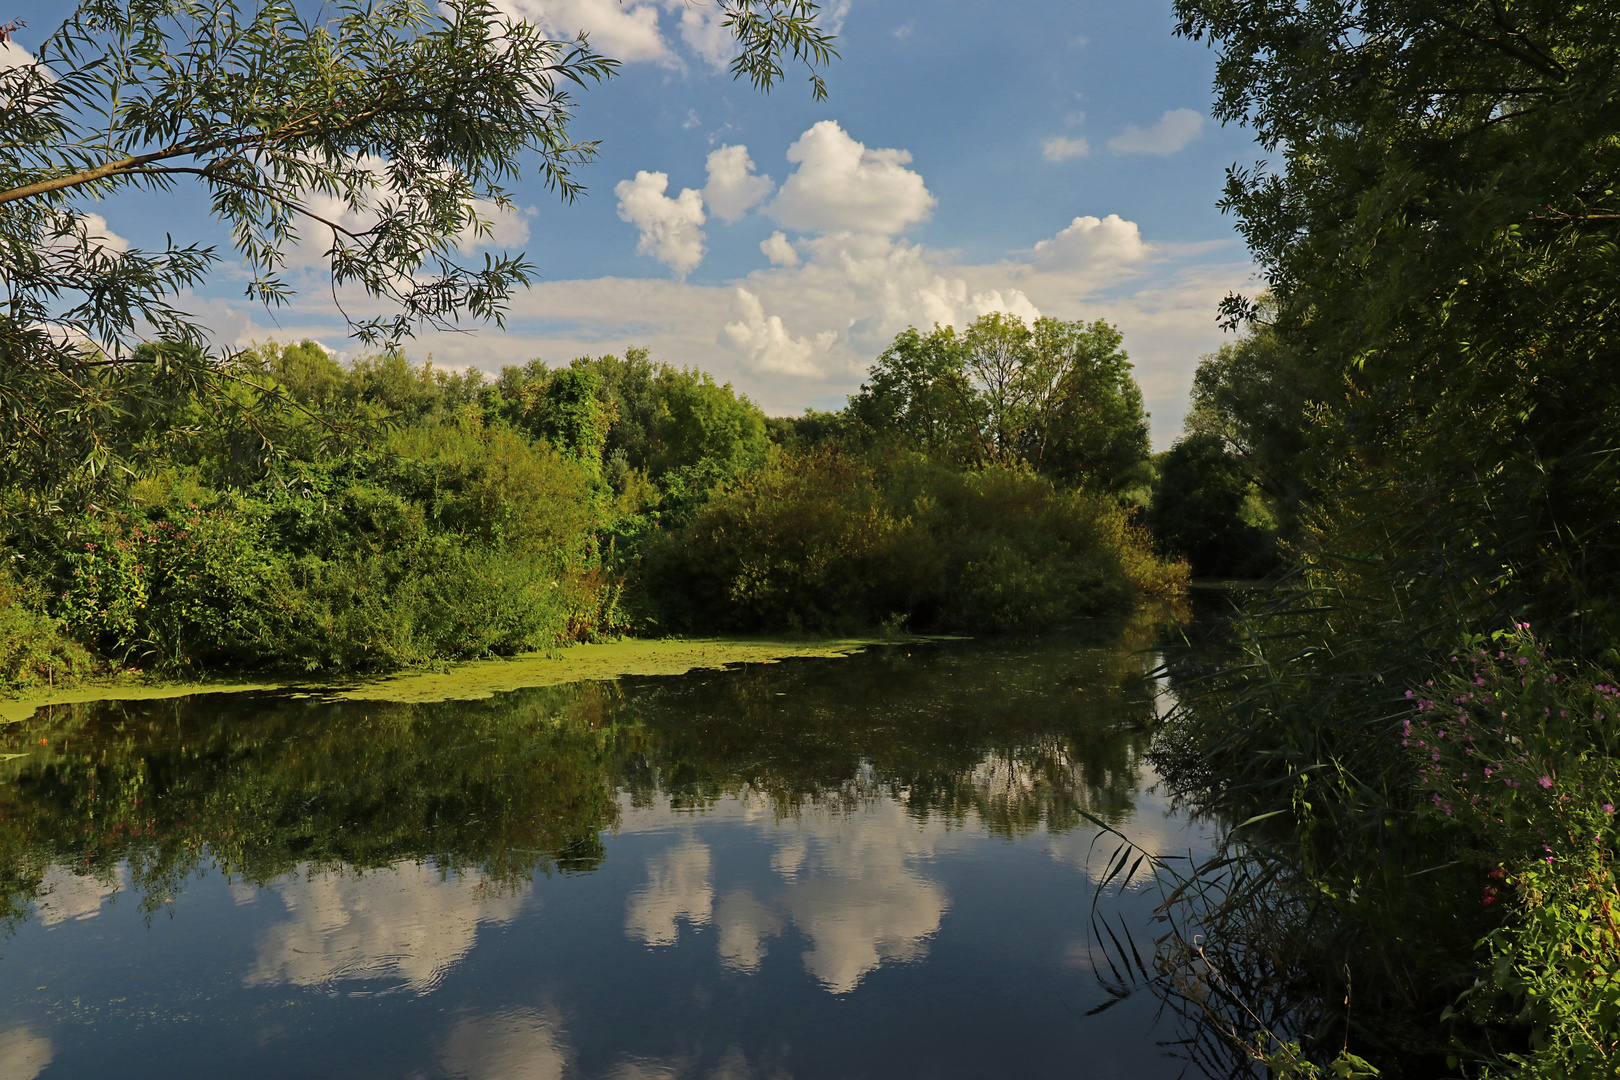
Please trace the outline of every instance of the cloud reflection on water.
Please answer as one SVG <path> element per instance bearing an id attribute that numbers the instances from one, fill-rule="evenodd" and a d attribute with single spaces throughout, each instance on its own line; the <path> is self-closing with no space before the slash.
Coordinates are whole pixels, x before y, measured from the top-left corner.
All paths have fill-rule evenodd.
<path id="1" fill-rule="evenodd" d="M 648 859 L 648 883 L 627 899 L 626 933 L 650 946 L 668 946 L 676 944 L 679 938 L 678 918 L 694 926 L 709 923 L 713 901 L 711 850 L 706 844 L 688 838 L 675 847 Z"/>
<path id="2" fill-rule="evenodd" d="M 36 1033 L 25 1025 L 0 1032 L 0 1080 L 34 1080 L 55 1058 L 55 1049 L 51 1039 Z"/>
<path id="3" fill-rule="evenodd" d="M 284 984 L 335 989 L 356 992 L 356 982 L 381 984 L 370 992 L 404 991 L 416 994 L 428 993 L 475 946 L 479 924 L 511 922 L 523 903 L 523 895 L 499 895 L 479 874 L 447 875 L 426 864 L 401 864 L 384 870 L 308 873 L 273 887 L 291 915 L 271 928 L 259 942 L 257 962 L 244 978 L 244 986 Z"/>
<path id="4" fill-rule="evenodd" d="M 554 1013 L 528 1008 L 516 1008 L 488 1016 L 462 1019 L 451 1030 L 439 1055 L 440 1075 L 455 1080 L 559 1080 L 570 1072 L 572 1053 L 563 1035 L 559 1018 Z"/>
<path id="5" fill-rule="evenodd" d="M 40 923 L 47 927 L 63 922 L 92 918 L 99 914 L 103 904 L 128 887 L 128 869 L 120 866 L 111 876 L 76 872 L 68 866 L 52 865 L 44 874 L 40 895 L 33 902 L 34 912 Z"/>
<path id="6" fill-rule="evenodd" d="M 715 923 L 720 961 L 729 969 L 750 974 L 758 969 L 771 945 L 791 923 L 807 942 L 801 958 L 806 971 L 833 994 L 851 993 L 866 975 L 887 961 L 916 961 L 926 956 L 928 939 L 939 930 L 948 902 L 944 888 L 923 869 L 950 833 L 941 823 L 919 823 L 891 800 L 873 802 L 854 813 L 811 810 L 785 822 L 760 811 L 763 800 L 746 794 L 709 807 L 708 818 L 748 827 L 771 846 L 772 883 L 759 889 L 730 888 L 716 904 L 713 859 L 709 845 L 689 838 L 649 859 L 647 884 L 632 895 L 627 907 L 626 934 L 649 945 L 668 946 L 678 941 L 677 918 L 694 927 Z M 657 830 L 667 825 L 669 810 L 659 807 L 627 811 L 621 827 L 626 831 Z"/>

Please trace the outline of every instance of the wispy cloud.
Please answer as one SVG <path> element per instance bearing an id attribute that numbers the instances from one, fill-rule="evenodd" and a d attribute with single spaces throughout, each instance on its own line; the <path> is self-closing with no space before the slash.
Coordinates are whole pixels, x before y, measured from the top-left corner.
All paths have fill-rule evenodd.
<path id="1" fill-rule="evenodd" d="M 1159 121 L 1147 129 L 1130 125 L 1108 142 L 1109 149 L 1120 154 L 1148 154 L 1166 156 L 1176 153 L 1199 136 L 1205 117 L 1194 110 L 1183 108 L 1165 111 Z"/>

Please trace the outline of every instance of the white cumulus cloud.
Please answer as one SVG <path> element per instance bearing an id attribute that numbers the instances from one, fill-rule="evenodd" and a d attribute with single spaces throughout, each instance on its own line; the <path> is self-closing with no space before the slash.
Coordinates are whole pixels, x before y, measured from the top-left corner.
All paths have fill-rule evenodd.
<path id="1" fill-rule="evenodd" d="M 970 303 L 975 316 L 996 313 L 1011 315 L 1027 322 L 1033 322 L 1041 317 L 1041 312 L 1020 289 L 1008 289 L 1004 297 L 1002 290 L 995 289 L 974 294 Z"/>
<path id="2" fill-rule="evenodd" d="M 614 189 L 619 201 L 618 212 L 621 219 L 637 226 L 641 233 L 637 250 L 669 265 L 679 278 L 683 278 L 703 260 L 705 235 L 701 227 L 705 222 L 702 193 L 693 189 L 684 189 L 674 198 L 667 196 L 668 178 L 667 173 L 642 170 L 631 180 L 621 181 Z"/>
<path id="3" fill-rule="evenodd" d="M 770 177 L 756 174 L 754 164 L 745 146 L 724 145 L 709 154 L 706 163 L 708 178 L 702 197 L 712 213 L 726 222 L 735 222 L 771 194 L 775 186 Z"/>
<path id="4" fill-rule="evenodd" d="M 1051 238 L 1038 242 L 1033 249 L 1037 262 L 1058 268 L 1118 268 L 1140 262 L 1149 256 L 1151 250 L 1142 239 L 1136 223 L 1122 219 L 1116 213 L 1100 219 L 1094 216 L 1078 216 L 1067 227 Z"/>
<path id="5" fill-rule="evenodd" d="M 1074 158 L 1086 156 L 1090 150 L 1089 142 L 1083 137 L 1055 136 L 1045 140 L 1042 144 L 1042 157 L 1049 162 L 1060 162 Z"/>
<path id="6" fill-rule="evenodd" d="M 835 120 L 817 122 L 788 149 L 788 160 L 798 165 L 767 210 L 778 222 L 791 228 L 819 232 L 843 231 L 891 235 L 927 218 L 936 202 L 919 173 L 904 167 L 913 160 L 908 151 L 897 149 L 870 149 L 847 134 Z"/>
<path id="7" fill-rule="evenodd" d="M 736 50 L 736 44 L 730 30 L 723 25 L 726 12 L 718 0 L 665 0 L 666 10 L 679 12 L 681 39 L 698 57 L 718 71 L 727 68 Z"/>
<path id="8" fill-rule="evenodd" d="M 739 318 L 726 324 L 721 333 L 722 339 L 743 354 L 749 367 L 756 372 L 801 376 L 821 375 L 823 364 L 819 361 L 837 340 L 837 331 L 824 331 L 813 340 L 791 336 L 779 315 L 767 315 L 758 296 L 744 287 L 736 289 L 736 308 Z"/>
<path id="9" fill-rule="evenodd" d="M 782 231 L 778 230 L 772 233 L 770 237 L 760 243 L 760 248 L 773 265 L 785 267 L 793 267 L 799 265 L 800 259 L 795 248 Z"/>
<path id="10" fill-rule="evenodd" d="M 26 50 L 10 41 L 0 42 L 0 70 L 25 66 L 34 62 L 34 57 Z"/>
<path id="11" fill-rule="evenodd" d="M 470 256 L 478 248 L 507 248 L 526 244 L 530 237 L 529 218 L 534 211 L 515 208 L 503 208 L 488 200 L 474 200 L 473 207 L 478 216 L 489 225 L 489 230 L 481 235 L 473 226 L 464 227 L 457 237 L 457 248 L 463 256 Z"/>
<path id="12" fill-rule="evenodd" d="M 115 254 L 122 254 L 130 249 L 130 241 L 114 232 L 102 215 L 92 212 L 79 215 L 79 224 L 91 247 Z"/>
<path id="13" fill-rule="evenodd" d="M 1145 129 L 1130 124 L 1107 143 L 1110 149 L 1119 154 L 1140 153 L 1168 156 L 1181 150 L 1199 135 L 1204 119 L 1201 114 L 1191 109 L 1181 108 L 1166 111 L 1154 125 Z"/>
<path id="14" fill-rule="evenodd" d="M 582 32 L 588 34 L 593 49 L 625 62 L 656 61 L 672 65 L 677 62 L 661 32 L 657 4 L 640 0 L 625 3 L 620 0 L 498 0 L 498 7 L 508 15 L 526 20 L 554 39 L 571 39 Z"/>

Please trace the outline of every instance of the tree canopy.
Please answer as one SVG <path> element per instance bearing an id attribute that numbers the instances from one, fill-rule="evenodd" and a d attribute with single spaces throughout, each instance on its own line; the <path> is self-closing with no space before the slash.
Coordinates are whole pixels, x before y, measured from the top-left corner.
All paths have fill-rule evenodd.
<path id="1" fill-rule="evenodd" d="M 1231 169 L 1224 199 L 1263 270 L 1275 314 L 1239 297 L 1228 298 L 1226 315 L 1268 323 L 1317 385 L 1331 390 L 1326 413 L 1342 462 L 1426 476 L 1435 489 L 1476 488 L 1471 501 L 1514 499 L 1520 540 L 1489 545 L 1499 566 L 1481 573 L 1515 576 L 1529 564 L 1564 580 L 1553 608 L 1570 611 L 1570 593 L 1620 586 L 1620 546 L 1612 541 L 1612 493 L 1616 485 L 1614 366 L 1620 183 L 1620 10 L 1601 4 L 1467 2 L 1463 0 L 1256 2 L 1177 0 L 1181 33 L 1218 46 L 1215 118 L 1247 124 L 1281 163 Z"/>
<path id="2" fill-rule="evenodd" d="M 116 249 L 88 206 L 128 190 L 198 184 L 245 264 L 247 298 L 275 306 L 291 299 L 288 253 L 295 243 L 319 251 L 334 298 L 362 343 L 393 345 L 419 327 L 500 319 L 507 299 L 529 281 L 534 267 L 522 254 L 488 255 L 470 266 L 457 251 L 489 231 L 492 214 L 512 207 L 511 183 L 534 173 L 566 202 L 584 192 L 576 170 L 594 157 L 596 144 L 572 135 L 573 93 L 612 76 L 618 65 L 584 40 L 552 41 L 487 0 L 343 2 L 307 15 L 292 3 L 233 0 L 85 0 L 26 62 L 0 70 L 0 377 L 0 479 L 47 488 L 72 470 L 100 472 L 118 456 L 106 433 L 115 415 L 138 401 L 174 401 L 222 378 L 242 378 L 205 353 L 206 328 L 177 305 L 179 294 L 206 281 L 222 259 L 215 247 L 170 238 L 160 250 Z M 836 55 L 812 0 L 721 0 L 738 51 L 731 70 L 763 91 L 779 82 L 790 59 L 807 66 L 818 98 L 826 93 L 817 71 Z M 136 359 L 144 342 L 164 343 Z"/>
<path id="3" fill-rule="evenodd" d="M 951 327 L 936 327 L 927 334 L 908 327 L 876 361 L 860 391 L 850 399 L 848 414 L 871 433 L 906 440 L 933 454 L 961 461 L 1023 463 L 1065 481 L 1089 484 L 1117 492 L 1143 482 L 1149 447 L 1147 414 L 1118 330 L 1100 319 L 1090 324 L 1042 317 L 1029 326 L 1016 316 L 990 312 L 959 334 Z"/>

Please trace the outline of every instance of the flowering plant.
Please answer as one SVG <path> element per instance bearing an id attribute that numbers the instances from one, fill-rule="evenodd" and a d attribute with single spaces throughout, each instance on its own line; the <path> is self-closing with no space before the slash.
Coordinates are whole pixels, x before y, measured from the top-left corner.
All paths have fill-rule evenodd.
<path id="1" fill-rule="evenodd" d="M 1488 956 L 1486 970 L 1449 1015 L 1467 1011 L 1478 1020 L 1527 1026 L 1530 1053 L 1505 1055 L 1512 1065 L 1548 1068 L 1561 1077 L 1612 1076 L 1620 1065 L 1620 928 L 1613 862 L 1617 835 L 1615 803 L 1620 802 L 1620 769 L 1614 753 L 1620 740 L 1620 685 L 1599 671 L 1554 659 L 1524 623 L 1467 644 L 1434 679 L 1406 692 L 1414 709 L 1402 721 L 1400 744 L 1417 761 L 1418 786 L 1426 811 L 1462 828 L 1480 868 L 1479 893 L 1461 902 L 1502 909 L 1504 922 L 1479 943 Z"/>

